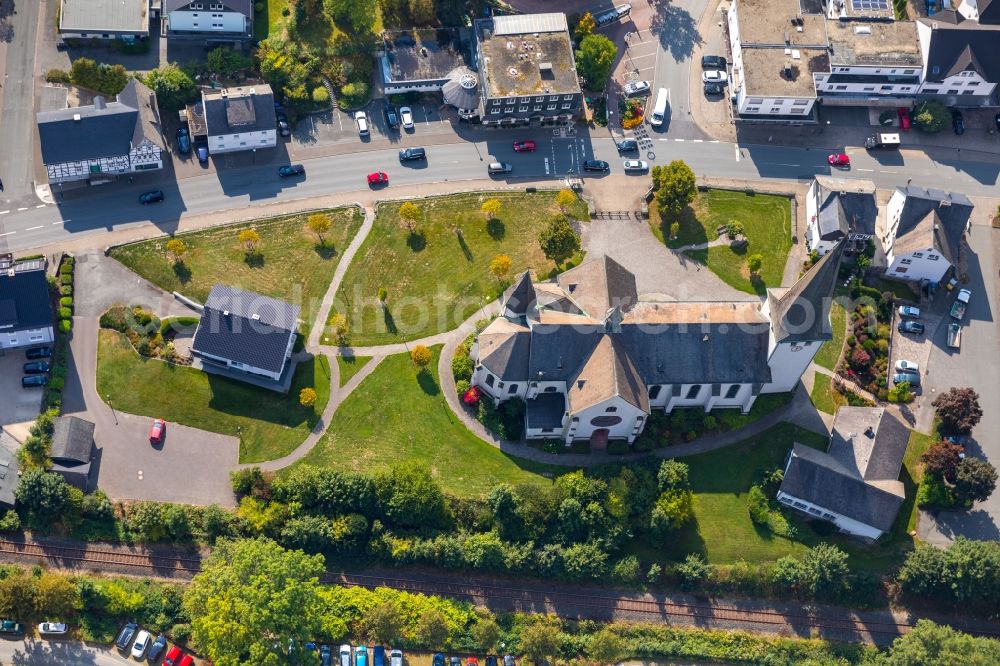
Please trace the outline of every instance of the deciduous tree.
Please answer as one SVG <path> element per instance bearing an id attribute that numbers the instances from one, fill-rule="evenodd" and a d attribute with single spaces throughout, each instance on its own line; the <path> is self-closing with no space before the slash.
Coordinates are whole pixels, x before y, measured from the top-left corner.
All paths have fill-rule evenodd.
<path id="1" fill-rule="evenodd" d="M 685 162 L 680 160 L 675 160 L 665 166 L 655 166 L 652 171 L 652 178 L 656 191 L 655 197 L 658 209 L 662 215 L 671 216 L 678 216 L 694 199 L 697 192 L 696 178 L 693 172 Z"/>
<path id="2" fill-rule="evenodd" d="M 392 645 L 397 642 L 401 636 L 405 623 L 405 619 L 397 603 L 393 601 L 387 601 L 376 606 L 366 613 L 363 621 L 366 634 L 377 643 Z"/>
<path id="3" fill-rule="evenodd" d="M 174 63 L 164 64 L 145 75 L 143 81 L 156 95 L 160 112 L 181 110 L 186 103 L 195 99 L 197 95 L 197 88 L 193 80 L 179 67 Z"/>
<path id="4" fill-rule="evenodd" d="M 758 253 L 753 253 L 747 259 L 747 266 L 749 271 L 752 276 L 755 276 L 759 274 L 763 266 L 764 258 L 762 254 Z"/>
<path id="5" fill-rule="evenodd" d="M 920 130 L 929 133 L 934 133 L 938 132 L 946 126 L 949 118 L 949 113 L 946 107 L 940 102 L 933 100 L 929 100 L 918 103 L 914 108 L 912 115 L 913 124 Z"/>
<path id="6" fill-rule="evenodd" d="M 487 220 L 495 219 L 498 215 L 502 207 L 502 203 L 499 199 L 491 198 L 484 201 L 481 206 L 481 212 L 483 212 Z"/>
<path id="7" fill-rule="evenodd" d="M 591 635 L 587 648 L 587 652 L 590 658 L 598 664 L 616 664 L 623 655 L 624 644 L 620 637 L 610 628 L 605 628 Z"/>
<path id="8" fill-rule="evenodd" d="M 540 620 L 525 627 L 521 633 L 521 650 L 536 664 L 553 657 L 557 654 L 560 644 L 560 638 L 559 629 L 548 621 Z"/>
<path id="9" fill-rule="evenodd" d="M 307 225 L 310 230 L 315 233 L 321 245 L 325 242 L 324 237 L 329 231 L 331 227 L 331 222 L 328 215 L 321 213 L 316 213 L 308 216 L 307 221 Z"/>
<path id="10" fill-rule="evenodd" d="M 301 406 L 310 407 L 315 405 L 317 398 L 316 392 L 313 388 L 308 387 L 301 389 L 299 395 L 299 400 Z"/>
<path id="11" fill-rule="evenodd" d="M 567 209 L 574 205 L 578 199 L 576 193 L 570 189 L 562 189 L 557 194 L 555 200 L 558 207 L 565 213 Z"/>
<path id="12" fill-rule="evenodd" d="M 982 410 L 978 401 L 978 394 L 971 388 L 962 388 L 952 387 L 947 391 L 938 395 L 932 403 L 941 422 L 942 430 L 950 434 L 968 434 L 979 422 L 983 414 Z"/>
<path id="13" fill-rule="evenodd" d="M 70 499 L 69 487 L 65 480 L 58 474 L 47 472 L 41 469 L 32 469 L 26 471 L 22 474 L 15 490 L 15 495 L 18 503 L 26 509 L 39 521 L 43 523 L 54 521 L 61 517 L 68 507 Z"/>
<path id="14" fill-rule="evenodd" d="M 183 255 L 187 252 L 187 247 L 183 240 L 177 238 L 173 238 L 167 242 L 165 247 L 172 261 L 179 263 L 179 262 L 183 261 Z"/>
<path id="15" fill-rule="evenodd" d="M 411 351 L 411 361 L 422 371 L 426 369 L 432 359 L 432 354 L 429 348 L 423 345 L 415 345 Z"/>
<path id="16" fill-rule="evenodd" d="M 349 342 L 349 327 L 347 318 L 343 315 L 338 313 L 331 316 L 327 325 L 328 332 L 333 336 L 335 341 L 338 346 L 347 346 Z"/>
<path id="17" fill-rule="evenodd" d="M 984 501 L 990 497 L 996 488 L 997 478 L 997 471 L 988 461 L 977 458 L 965 457 L 957 466 L 955 473 L 955 485 L 954 492 L 958 498 L 968 501 Z"/>
<path id="18" fill-rule="evenodd" d="M 976 638 L 960 632 L 950 627 L 938 625 L 926 619 L 920 619 L 912 630 L 895 640 L 887 654 L 880 655 L 876 662 L 880 666 L 939 666 L 945 664 L 1000 664 L 1000 641 L 990 638 Z"/>
<path id="19" fill-rule="evenodd" d="M 953 480 L 955 471 L 960 461 L 964 448 L 958 445 L 945 440 L 933 444 L 922 454 L 920 459 L 924 466 L 924 472 L 938 477 Z"/>
<path id="20" fill-rule="evenodd" d="M 617 55 L 618 50 L 614 42 L 602 35 L 596 34 L 591 34 L 584 37 L 580 42 L 579 48 L 576 52 L 577 69 L 584 78 L 590 90 L 599 90 L 603 89 L 611 72 L 611 68 Z"/>
<path id="21" fill-rule="evenodd" d="M 539 236 L 539 242 L 542 250 L 547 258 L 560 265 L 573 256 L 580 248 L 580 238 L 569 221 L 563 216 L 558 216 L 550 220 Z"/>
<path id="22" fill-rule="evenodd" d="M 444 615 L 438 609 L 427 609 L 419 617 L 415 629 L 415 634 L 419 642 L 429 649 L 439 649 L 444 648 L 450 632 L 450 628 Z"/>
<path id="23" fill-rule="evenodd" d="M 585 12 L 580 18 L 572 33 L 577 44 L 578 44 L 586 37 L 592 34 L 597 26 L 596 20 L 590 12 Z"/>
<path id="24" fill-rule="evenodd" d="M 420 209 L 414 202 L 403 202 L 399 209 L 399 217 L 404 227 L 412 233 L 415 229 L 416 220 L 420 217 Z"/>
<path id="25" fill-rule="evenodd" d="M 494 279 L 501 281 L 505 279 L 509 273 L 512 265 L 512 260 L 507 254 L 496 255 L 490 262 L 489 267 L 490 273 Z"/>
<path id="26" fill-rule="evenodd" d="M 249 255 L 258 254 L 260 249 L 261 239 L 259 233 L 255 230 L 251 229 L 244 229 L 238 233 L 238 240 L 245 251 Z"/>
<path id="27" fill-rule="evenodd" d="M 501 632 L 500 628 L 492 614 L 489 614 L 478 618 L 471 631 L 473 640 L 483 650 L 489 653 L 494 651 L 501 636 Z"/>

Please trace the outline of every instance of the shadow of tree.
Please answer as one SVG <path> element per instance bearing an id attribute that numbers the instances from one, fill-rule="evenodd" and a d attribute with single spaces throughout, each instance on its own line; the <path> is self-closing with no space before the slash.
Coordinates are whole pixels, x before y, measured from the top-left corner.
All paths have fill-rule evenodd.
<path id="1" fill-rule="evenodd" d="M 314 245 L 314 249 L 318 256 L 325 260 L 333 258 L 338 254 L 335 246 L 324 241 Z"/>
<path id="2" fill-rule="evenodd" d="M 656 9 L 651 19 L 650 30 L 665 50 L 669 51 L 676 61 L 682 61 L 690 58 L 696 45 L 704 42 L 698 31 L 697 22 L 687 10 L 670 4 L 668 0 L 655 0 L 654 4 Z"/>
<path id="3" fill-rule="evenodd" d="M 420 231 L 411 231 L 407 238 L 407 246 L 414 252 L 421 252 L 426 246 L 426 237 Z"/>
<path id="4" fill-rule="evenodd" d="M 183 284 L 187 284 L 192 278 L 192 270 L 182 261 L 176 261 L 172 267 L 174 273 L 178 280 Z"/>
<path id="5" fill-rule="evenodd" d="M 461 249 L 466 260 L 471 263 L 474 259 L 474 256 L 466 242 L 464 238 L 464 234 L 457 232 L 456 235 Z"/>
<path id="6" fill-rule="evenodd" d="M 392 334 L 396 334 L 398 331 L 397 327 L 395 323 L 394 318 L 389 307 L 386 306 L 382 308 L 383 312 L 383 320 L 387 331 Z"/>
<path id="7" fill-rule="evenodd" d="M 487 221 L 486 228 L 488 234 L 493 240 L 500 241 L 505 237 L 505 225 L 500 219 L 492 218 Z"/>
<path id="8" fill-rule="evenodd" d="M 423 392 L 429 396 L 437 396 L 440 392 L 440 388 L 432 375 L 428 370 L 424 369 L 417 373 L 417 382 Z"/>
<path id="9" fill-rule="evenodd" d="M 266 262 L 263 254 L 259 252 L 246 253 L 244 260 L 247 265 L 252 268 L 262 268 Z"/>

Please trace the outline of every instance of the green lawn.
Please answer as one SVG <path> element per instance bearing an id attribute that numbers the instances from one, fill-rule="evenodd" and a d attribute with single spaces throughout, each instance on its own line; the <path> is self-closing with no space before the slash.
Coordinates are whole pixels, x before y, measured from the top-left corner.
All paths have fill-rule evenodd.
<path id="1" fill-rule="evenodd" d="M 846 399 L 840 392 L 833 390 L 832 377 L 816 371 L 815 375 L 813 388 L 810 397 L 813 404 L 816 408 L 828 414 L 835 414 L 837 408 L 848 404 Z"/>
<path id="2" fill-rule="evenodd" d="M 894 528 L 896 534 L 907 533 L 916 530 L 917 513 L 916 498 L 917 486 L 922 477 L 922 470 L 920 466 L 920 457 L 924 451 L 937 441 L 938 437 L 921 433 L 917 431 L 911 431 L 907 449 L 903 462 L 904 467 L 902 476 L 906 490 L 906 500 L 901 509 Z M 901 522 L 905 519 L 905 523 Z"/>
<path id="3" fill-rule="evenodd" d="M 712 241 L 716 238 L 716 229 L 732 220 L 737 220 L 743 223 L 749 244 L 745 251 L 735 252 L 726 246 L 684 252 L 690 257 L 705 264 L 725 282 L 737 289 L 751 293 L 763 294 L 766 288 L 780 286 L 788 253 L 791 247 L 791 209 L 788 197 L 711 189 L 700 193 L 679 221 L 680 229 L 677 238 L 666 243 L 671 248 Z M 660 219 L 653 206 L 650 217 L 650 225 L 654 234 L 662 241 L 669 236 L 669 221 Z M 764 257 L 760 278 L 751 281 L 746 265 L 747 255 L 761 253 Z"/>
<path id="4" fill-rule="evenodd" d="M 830 370 L 835 370 L 843 348 L 846 336 L 846 311 L 842 304 L 836 301 L 831 306 L 830 318 L 833 338 L 822 345 L 814 360 L 817 364 Z"/>
<path id="5" fill-rule="evenodd" d="M 297 464 L 367 472 L 393 464 L 425 464 L 450 494 L 465 496 L 482 496 L 499 482 L 549 484 L 543 473 L 560 474 L 570 469 L 541 465 L 510 457 L 473 435 L 450 410 L 440 392 L 436 368 L 440 347 L 435 347 L 433 359 L 427 372 L 418 374 L 408 356 L 403 354 L 388 357 L 372 372 L 337 410 L 326 434 L 317 446 Z"/>
<path id="6" fill-rule="evenodd" d="M 329 398 L 331 373 L 325 356 L 298 365 L 289 394 L 284 395 L 182 366 L 173 365 L 139 356 L 121 333 L 103 329 L 99 333 L 97 388 L 100 395 L 110 395 L 115 409 L 134 414 L 155 417 L 206 430 L 240 437 L 240 463 L 247 463 L 271 460 L 287 454 L 303 441 L 317 421 Z M 317 402 L 313 408 L 302 407 L 298 401 L 299 390 L 311 386 L 317 391 Z"/>
<path id="7" fill-rule="evenodd" d="M 356 207 L 326 211 L 331 217 L 332 225 L 321 246 L 314 234 L 307 229 L 304 214 L 264 219 L 250 223 L 185 233 L 176 235 L 188 246 L 182 264 L 172 264 L 165 249 L 166 237 L 125 245 L 112 249 L 110 255 L 138 274 L 167 291 L 176 291 L 203 303 L 213 286 L 220 283 L 284 299 L 302 306 L 303 331 L 307 335 L 319 304 L 328 288 L 341 255 L 361 225 L 364 216 Z M 237 239 L 239 232 L 250 227 L 260 234 L 262 259 L 247 262 L 245 253 Z"/>
<path id="8" fill-rule="evenodd" d="M 505 254 L 512 258 L 510 278 L 529 267 L 542 277 L 550 274 L 556 266 L 541 253 L 537 239 L 546 222 L 559 213 L 553 192 L 525 193 L 493 193 L 488 195 L 473 193 L 434 198 L 418 202 L 422 214 L 417 223 L 418 234 L 411 233 L 399 223 L 397 202 L 381 205 L 372 230 L 348 271 L 337 295 L 337 304 L 348 316 L 351 344 L 358 346 L 397 343 L 454 329 L 484 304 L 494 299 L 504 287 L 489 275 L 488 265 L 495 256 Z M 498 198 L 502 203 L 499 220 L 487 223 L 479 205 L 487 198 Z M 378 306 L 377 293 L 383 286 L 388 292 L 387 314 Z M 580 200 L 572 214 L 579 219 L 587 218 L 586 205 Z"/>
<path id="9" fill-rule="evenodd" d="M 255 11 L 254 18 L 254 41 L 260 41 L 267 38 L 271 34 L 277 34 L 283 31 L 285 18 L 282 12 L 289 9 L 289 0 L 258 0 L 257 4 L 263 4 L 265 8 L 261 11 Z"/>
<path id="10" fill-rule="evenodd" d="M 339 376 L 340 386 L 342 387 L 370 361 L 372 357 L 362 356 L 348 356 L 338 355 L 336 358 L 339 370 Z"/>

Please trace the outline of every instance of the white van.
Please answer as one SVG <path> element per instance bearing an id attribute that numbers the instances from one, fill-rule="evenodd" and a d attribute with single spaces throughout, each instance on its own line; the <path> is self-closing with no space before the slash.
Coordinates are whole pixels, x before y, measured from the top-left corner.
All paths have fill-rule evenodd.
<path id="1" fill-rule="evenodd" d="M 659 126 L 663 124 L 667 112 L 668 100 L 668 90 L 665 88 L 660 88 L 657 93 L 656 100 L 649 118 L 649 123 L 653 126 Z"/>

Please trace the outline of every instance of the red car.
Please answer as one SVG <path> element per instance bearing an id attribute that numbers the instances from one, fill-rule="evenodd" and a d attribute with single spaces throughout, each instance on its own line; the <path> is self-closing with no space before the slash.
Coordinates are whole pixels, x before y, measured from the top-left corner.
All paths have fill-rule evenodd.
<path id="1" fill-rule="evenodd" d="M 515 152 L 534 152 L 536 149 L 536 143 L 530 139 L 525 141 L 515 141 L 513 144 L 513 148 Z"/>
<path id="2" fill-rule="evenodd" d="M 388 175 L 384 172 L 375 172 L 368 174 L 367 179 L 369 186 L 374 186 L 388 184 L 389 179 Z"/>
<path id="3" fill-rule="evenodd" d="M 845 154 L 832 154 L 828 156 L 828 164 L 835 167 L 849 168 L 850 164 L 850 158 Z"/>
<path id="4" fill-rule="evenodd" d="M 184 655 L 181 659 L 178 666 L 194 666 L 195 664 L 194 659 L 189 655 Z"/>
<path id="5" fill-rule="evenodd" d="M 183 655 L 181 649 L 173 645 L 167 653 L 164 660 L 164 666 L 178 666 Z"/>
<path id="6" fill-rule="evenodd" d="M 906 108 L 898 108 L 897 111 L 899 122 L 900 128 L 904 131 L 909 131 L 911 127 L 911 120 L 909 110 Z"/>
<path id="7" fill-rule="evenodd" d="M 165 421 L 161 419 L 155 419 L 151 427 L 149 434 L 149 439 L 150 443 L 156 445 L 161 444 L 165 433 Z"/>

